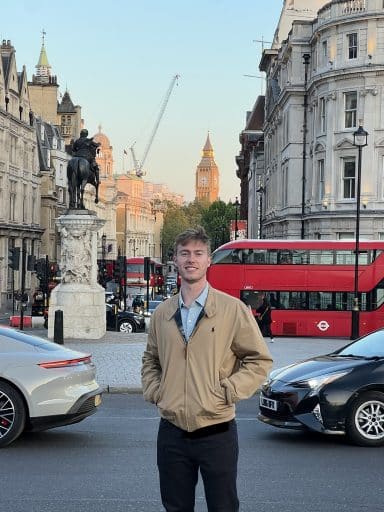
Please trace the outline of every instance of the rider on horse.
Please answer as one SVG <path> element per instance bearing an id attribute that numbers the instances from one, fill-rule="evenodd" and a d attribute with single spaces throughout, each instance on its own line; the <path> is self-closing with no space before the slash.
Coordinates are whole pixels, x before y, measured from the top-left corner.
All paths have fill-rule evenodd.
<path id="1" fill-rule="evenodd" d="M 95 182 L 99 184 L 99 168 L 95 158 L 97 149 L 100 145 L 100 143 L 94 141 L 93 138 L 88 138 L 88 129 L 82 129 L 80 133 L 80 137 L 73 144 L 73 148 L 72 155 L 76 157 L 81 157 L 87 159 L 90 165 L 90 170 L 94 173 L 95 177 Z"/>

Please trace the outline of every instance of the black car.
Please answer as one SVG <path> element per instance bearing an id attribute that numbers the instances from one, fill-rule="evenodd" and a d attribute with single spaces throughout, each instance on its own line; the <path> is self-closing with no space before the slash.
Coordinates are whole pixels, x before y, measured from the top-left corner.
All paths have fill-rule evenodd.
<path id="1" fill-rule="evenodd" d="M 117 320 L 114 311 L 114 305 L 106 304 L 106 316 L 107 330 L 117 330 L 121 332 L 131 334 L 129 333 L 144 332 L 145 330 L 145 317 L 142 315 L 134 312 L 128 311 L 118 311 L 117 316 Z"/>
<path id="2" fill-rule="evenodd" d="M 379 446 L 384 444 L 384 329 L 380 329 L 359 339 L 332 353 L 303 361 L 271 372 L 269 380 L 261 387 L 259 420 L 276 427 L 296 429 L 307 429 L 328 434 L 346 434 L 352 443 L 362 446 Z"/>

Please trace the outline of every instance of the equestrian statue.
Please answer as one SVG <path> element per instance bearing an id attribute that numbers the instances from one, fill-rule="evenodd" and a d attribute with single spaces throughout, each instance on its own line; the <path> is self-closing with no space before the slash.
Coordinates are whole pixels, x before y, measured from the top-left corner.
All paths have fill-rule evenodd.
<path id="1" fill-rule="evenodd" d="M 80 137 L 74 143 L 72 153 L 73 157 L 68 163 L 67 168 L 67 172 L 69 199 L 69 209 L 85 209 L 83 200 L 85 185 L 90 184 L 94 186 L 96 192 L 95 199 L 95 203 L 98 204 L 98 189 L 100 181 L 99 178 L 99 168 L 96 162 L 96 152 L 101 143 L 94 142 L 93 138 L 88 138 L 88 130 L 82 129 L 80 133 Z"/>

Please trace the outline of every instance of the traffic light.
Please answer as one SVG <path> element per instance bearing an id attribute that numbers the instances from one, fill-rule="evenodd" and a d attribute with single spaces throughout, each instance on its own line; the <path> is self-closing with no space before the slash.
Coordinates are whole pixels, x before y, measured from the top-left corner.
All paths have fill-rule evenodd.
<path id="1" fill-rule="evenodd" d="M 19 270 L 20 262 L 20 248 L 18 247 L 12 247 L 14 248 L 9 248 L 8 255 L 8 265 L 11 269 L 15 270 Z"/>
<path id="2" fill-rule="evenodd" d="M 150 279 L 150 257 L 144 257 L 144 280 L 149 281 Z"/>
<path id="3" fill-rule="evenodd" d="M 125 268 L 125 257 L 123 256 L 119 256 L 116 261 L 116 262 L 114 270 L 114 278 L 119 282 L 121 281 L 124 276 Z"/>
<path id="4" fill-rule="evenodd" d="M 27 271 L 34 271 L 35 269 L 36 259 L 35 255 L 28 255 L 27 260 Z"/>

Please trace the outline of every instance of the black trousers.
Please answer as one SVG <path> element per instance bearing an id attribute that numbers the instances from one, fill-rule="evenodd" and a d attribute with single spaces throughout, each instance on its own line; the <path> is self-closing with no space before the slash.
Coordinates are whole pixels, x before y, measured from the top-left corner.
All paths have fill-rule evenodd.
<path id="1" fill-rule="evenodd" d="M 238 444 L 237 428 L 235 420 L 189 433 L 180 429 L 162 418 L 159 427 L 157 447 L 157 461 L 160 479 L 160 488 L 163 506 L 167 512 L 193 512 L 195 503 L 195 490 L 198 479 L 198 471 L 200 470 L 204 486 L 206 500 L 209 512 L 237 512 L 239 508 L 236 483 L 237 476 Z"/>

